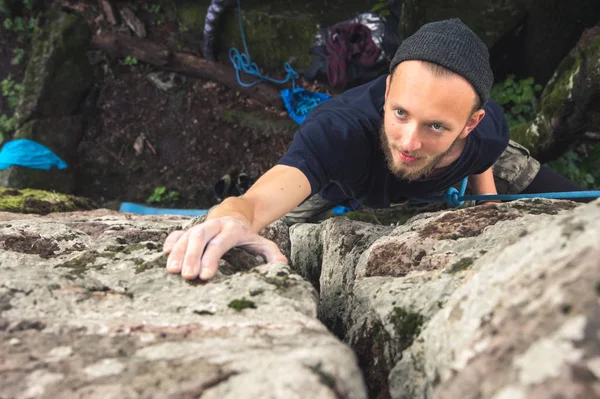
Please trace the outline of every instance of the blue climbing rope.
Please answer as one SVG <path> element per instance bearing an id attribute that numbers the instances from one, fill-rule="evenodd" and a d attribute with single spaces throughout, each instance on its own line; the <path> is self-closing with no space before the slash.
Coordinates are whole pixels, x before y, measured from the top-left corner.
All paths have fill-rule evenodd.
<path id="1" fill-rule="evenodd" d="M 446 202 L 452 207 L 458 207 L 464 204 L 465 201 L 509 201 L 530 198 L 563 199 L 586 198 L 595 198 L 600 197 L 600 190 L 575 191 L 571 192 L 557 192 L 526 194 L 508 194 L 486 195 L 464 195 L 469 178 L 465 177 L 462 182 L 460 191 L 453 187 L 448 188 L 444 195 L 438 196 L 433 196 L 411 199 L 417 202 Z"/>
<path id="2" fill-rule="evenodd" d="M 280 95 L 291 118 L 300 125 L 301 125 L 311 111 L 317 106 L 332 97 L 324 93 L 312 92 L 296 87 L 296 79 L 300 76 L 288 62 L 284 63 L 284 67 L 287 74 L 285 79 L 278 80 L 262 75 L 256 63 L 252 62 L 248 49 L 242 22 L 242 16 L 240 0 L 237 0 L 238 8 L 238 16 L 240 33 L 244 48 L 244 53 L 241 53 L 236 47 L 230 49 L 229 54 L 230 59 L 236 72 L 236 76 L 239 84 L 244 87 L 251 87 L 255 85 L 266 81 L 281 85 L 291 81 L 292 85 L 292 89 L 284 89 L 280 91 Z M 241 72 L 257 77 L 258 79 L 249 83 L 243 82 L 241 78 Z"/>
<path id="3" fill-rule="evenodd" d="M 238 49 L 234 47 L 229 50 L 229 57 L 236 71 L 236 74 L 239 84 L 245 87 L 251 87 L 261 82 L 268 81 L 277 84 L 284 84 L 291 80 L 292 86 L 295 90 L 295 81 L 299 76 L 299 75 L 288 62 L 284 63 L 284 68 L 287 74 L 285 79 L 279 80 L 262 75 L 256 63 L 252 62 L 249 53 L 242 22 L 242 16 L 240 0 L 237 0 L 238 8 L 238 16 L 240 32 L 244 48 L 244 53 L 240 53 Z M 259 79 L 250 83 L 246 83 L 241 80 L 240 71 L 242 71 L 250 75 L 256 76 Z"/>

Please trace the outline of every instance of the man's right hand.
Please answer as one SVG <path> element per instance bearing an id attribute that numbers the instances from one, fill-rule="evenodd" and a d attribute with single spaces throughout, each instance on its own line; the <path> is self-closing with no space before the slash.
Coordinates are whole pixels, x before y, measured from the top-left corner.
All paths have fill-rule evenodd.
<path id="1" fill-rule="evenodd" d="M 217 270 L 218 262 L 227 251 L 234 247 L 240 247 L 254 254 L 263 256 L 267 262 L 278 261 L 287 263 L 287 259 L 281 252 L 275 243 L 258 235 L 253 230 L 249 223 L 233 217 L 226 216 L 208 220 L 185 231 L 180 230 L 172 232 L 167 238 L 163 247 L 163 252 L 169 253 L 167 264 L 167 271 L 172 274 L 181 273 L 182 278 L 190 280 L 199 277 L 203 280 L 207 280 L 213 277 Z"/>

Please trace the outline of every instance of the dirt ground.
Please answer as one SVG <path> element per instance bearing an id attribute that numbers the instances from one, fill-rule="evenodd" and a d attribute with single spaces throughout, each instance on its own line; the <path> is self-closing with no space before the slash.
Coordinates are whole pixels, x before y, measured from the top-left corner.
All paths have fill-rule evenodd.
<path id="1" fill-rule="evenodd" d="M 275 164 L 291 142 L 291 133 L 287 131 L 253 129 L 226 117 L 231 110 L 248 112 L 258 117 L 286 118 L 273 113 L 267 113 L 262 107 L 248 104 L 237 97 L 235 92 L 210 81 L 188 78 L 170 93 L 156 88 L 146 77 L 148 69 L 144 67 L 126 67 L 117 65 L 114 77 L 107 77 L 102 81 L 97 104 L 100 111 L 99 129 L 89 129 L 79 145 L 78 184 L 78 194 L 106 201 L 113 200 L 144 202 L 153 192 L 156 187 L 165 186 L 168 191 L 178 191 L 180 199 L 167 205 L 188 208 L 206 208 L 217 202 L 212 186 L 225 174 L 244 172 L 253 177 L 258 177 Z M 142 153 L 136 152 L 134 145 L 142 133 L 146 138 Z"/>
<path id="2" fill-rule="evenodd" d="M 147 64 L 126 65 L 124 60 L 106 59 L 98 52 L 92 52 L 90 56 L 102 59 L 96 64 L 95 101 L 97 109 L 79 145 L 79 160 L 75 167 L 77 171 L 77 189 L 75 194 L 91 198 L 102 204 L 124 201 L 144 203 L 158 187 L 165 186 L 167 192 L 179 192 L 178 200 L 153 203 L 154 206 L 204 209 L 218 202 L 212 188 L 223 175 L 243 172 L 255 179 L 275 164 L 290 144 L 295 127 L 293 121 L 281 110 L 269 109 L 216 82 L 177 75 L 175 87 L 168 91 L 161 90 L 148 79 L 148 75 L 159 70 Z M 145 23 L 148 33 L 148 40 L 169 45 L 199 55 L 201 39 L 188 32 L 182 35 L 176 22 L 164 16 L 160 24 L 153 19 L 157 16 L 146 11 L 152 2 L 137 1 L 130 4 Z M 10 60 L 13 48 L 30 46 L 18 41 L 14 32 L 0 28 L 0 81 L 10 73 L 18 82 L 22 77 L 26 62 L 11 66 Z M 100 13 L 97 1 L 64 1 L 70 9 L 86 17 L 93 33 L 107 27 L 106 22 L 97 19 Z M 118 6 L 126 6 L 127 2 L 118 2 Z M 220 57 L 225 63 L 230 61 L 225 57 Z M 8 108 L 2 102 L 0 110 Z"/>

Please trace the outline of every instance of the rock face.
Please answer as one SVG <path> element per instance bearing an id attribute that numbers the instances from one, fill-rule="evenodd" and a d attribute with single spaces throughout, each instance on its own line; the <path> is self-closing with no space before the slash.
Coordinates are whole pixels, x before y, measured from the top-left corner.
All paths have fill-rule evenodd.
<path id="1" fill-rule="evenodd" d="M 600 25 L 584 32 L 577 45 L 560 64 L 542 94 L 539 111 L 532 123 L 515 126 L 511 131 L 511 138 L 531 149 L 538 159 L 543 162 L 554 159 L 563 152 L 566 144 L 579 140 L 589 140 L 598 141 L 598 133 L 600 129 L 600 76 Z"/>
<path id="2" fill-rule="evenodd" d="M 169 229 L 178 228 L 186 220 L 174 217 L 137 217 L 103 211 L 86 213 L 58 214 L 45 217 L 0 213 L 0 347 L 0 384 L 3 396 L 18 398 L 48 397 L 123 398 L 151 397 L 208 398 L 366 398 L 364 384 L 353 353 L 327 330 L 316 318 L 317 298 L 314 288 L 284 264 L 261 265 L 248 271 L 248 266 L 263 263 L 244 253 L 231 251 L 227 262 L 221 261 L 220 275 L 209 283 L 187 283 L 177 276 L 167 276 L 164 269 L 166 258 L 159 251 Z"/>
<path id="3" fill-rule="evenodd" d="M 32 213 L 37 214 L 47 214 L 53 212 L 69 212 L 96 209 L 94 202 L 85 198 L 30 189 L 20 190 L 11 189 L 0 187 L 0 212 Z"/>
<path id="4" fill-rule="evenodd" d="M 458 17 L 480 37 L 488 47 L 492 47 L 495 43 L 514 28 L 526 16 L 528 5 L 526 0 L 517 0 L 501 1 L 495 0 L 483 2 L 475 0 L 440 0 L 425 2 L 414 0 L 404 0 L 403 5 L 403 11 L 400 28 L 405 37 L 414 33 L 425 23 L 451 18 Z"/>
<path id="5" fill-rule="evenodd" d="M 15 166 L 0 172 L 0 185 L 13 188 L 31 188 L 57 191 L 63 193 L 72 193 L 74 188 L 74 171 L 71 166 L 75 161 L 77 144 L 81 136 L 84 124 L 81 105 L 91 86 L 93 79 L 93 71 L 87 59 L 87 50 L 90 40 L 90 33 L 84 20 L 74 15 L 64 13 L 56 9 L 52 9 L 46 14 L 47 21 L 41 28 L 36 30 L 32 39 L 31 55 L 23 83 L 24 91 L 23 96 L 15 111 L 19 125 L 13 139 L 30 139 L 46 146 L 67 163 L 69 168 L 62 170 L 39 171 Z"/>
<path id="6" fill-rule="evenodd" d="M 291 227 L 292 263 L 298 272 L 315 281 L 320 293 L 319 314 L 327 326 L 355 350 L 368 385 L 370 398 L 488 398 L 596 397 L 600 394 L 599 351 L 600 313 L 598 303 L 600 296 L 600 201 L 576 208 L 574 203 L 533 200 L 419 215 L 400 227 L 383 227 L 341 219 L 331 219 L 321 225 L 299 225 Z"/>
<path id="7" fill-rule="evenodd" d="M 225 254 L 216 278 L 207 283 L 185 282 L 178 276 L 167 276 L 160 248 L 169 231 L 197 224 L 201 219 L 133 216 L 104 210 L 43 216 L 0 213 L 0 385 L 5 396 L 20 398 L 45 397 L 127 398 L 148 397 L 255 398 L 465 398 L 514 399 L 558 397 L 587 398 L 600 396 L 600 200 L 586 205 L 539 199 L 417 215 L 402 226 L 381 226 L 337 217 L 320 224 L 301 224 L 288 228 L 278 221 L 260 233 L 277 242 L 292 264 L 267 263 L 238 249 Z"/>

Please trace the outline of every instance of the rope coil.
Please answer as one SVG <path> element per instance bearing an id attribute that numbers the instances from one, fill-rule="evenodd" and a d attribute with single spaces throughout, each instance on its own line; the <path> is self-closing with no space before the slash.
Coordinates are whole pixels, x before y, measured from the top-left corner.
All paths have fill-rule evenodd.
<path id="1" fill-rule="evenodd" d="M 284 84 L 291 80 L 292 83 L 292 88 L 296 89 L 295 82 L 299 75 L 288 62 L 284 62 L 284 68 L 287 74 L 285 79 L 279 80 L 262 75 L 256 63 L 252 62 L 249 53 L 243 28 L 241 6 L 240 0 L 237 0 L 238 10 L 238 17 L 240 32 L 244 48 L 244 53 L 240 53 L 237 48 L 231 48 L 229 52 L 229 57 L 236 72 L 236 76 L 239 84 L 244 87 L 251 87 L 261 82 L 268 81 L 277 84 Z M 240 70 L 259 79 L 250 83 L 246 83 L 241 80 Z"/>

